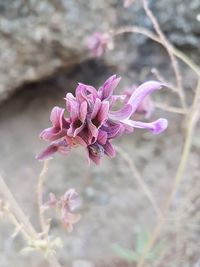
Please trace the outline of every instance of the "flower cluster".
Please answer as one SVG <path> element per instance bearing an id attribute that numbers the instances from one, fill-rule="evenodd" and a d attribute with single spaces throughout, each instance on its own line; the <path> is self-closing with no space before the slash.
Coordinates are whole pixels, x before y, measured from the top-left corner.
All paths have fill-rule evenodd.
<path id="1" fill-rule="evenodd" d="M 65 192 L 65 194 L 58 199 L 56 197 L 52 192 L 50 195 L 50 200 L 43 205 L 43 211 L 44 211 L 50 208 L 56 208 L 59 212 L 61 221 L 66 229 L 70 232 L 73 230 L 73 224 L 77 223 L 80 219 L 80 215 L 79 214 L 75 214 L 73 213 L 80 205 L 80 199 L 78 193 L 73 189 L 69 189 L 69 190 Z"/>
<path id="2" fill-rule="evenodd" d="M 92 57 L 101 57 L 105 52 L 108 49 L 112 50 L 114 45 L 111 37 L 108 33 L 94 32 L 93 34 L 86 39 L 86 43 L 88 50 L 89 50 Z"/>
<path id="3" fill-rule="evenodd" d="M 153 91 L 161 89 L 162 86 L 159 82 L 151 81 L 144 83 L 135 89 L 127 100 L 127 95 L 114 95 L 113 92 L 121 79 L 115 75 L 113 75 L 97 90 L 92 86 L 79 83 L 75 91 L 75 96 L 71 93 L 67 93 L 66 98 L 66 110 L 69 114 L 68 118 L 64 116 L 65 108 L 53 107 L 50 118 L 52 123 L 52 127 L 44 130 L 40 135 L 41 138 L 47 141 L 51 141 L 51 144 L 36 157 L 40 160 L 45 160 L 52 156 L 55 152 L 59 152 L 62 154 L 68 154 L 71 148 L 78 145 L 83 146 L 87 152 L 88 160 L 91 160 L 98 165 L 104 154 L 110 157 L 115 157 L 115 150 L 111 144 L 112 140 L 126 133 L 130 133 L 136 128 L 141 128 L 146 129 L 157 135 L 166 129 L 168 124 L 166 119 L 161 118 L 150 123 L 137 121 L 130 119 L 145 98 Z M 121 101 L 122 106 L 118 111 L 113 111 L 113 106 L 117 101 Z"/>

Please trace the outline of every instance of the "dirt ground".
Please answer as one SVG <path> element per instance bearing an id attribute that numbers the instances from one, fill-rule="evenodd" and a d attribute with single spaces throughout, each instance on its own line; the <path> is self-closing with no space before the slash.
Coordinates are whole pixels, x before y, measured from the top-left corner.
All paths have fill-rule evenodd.
<path id="1" fill-rule="evenodd" d="M 156 220 L 156 215 L 149 201 L 133 176 L 126 162 L 118 155 L 113 159 L 104 158 L 100 166 L 88 166 L 83 149 L 76 148 L 66 157 L 57 155 L 50 163 L 45 185 L 45 191 L 44 198 L 47 199 L 49 192 L 53 192 L 58 196 L 62 194 L 69 188 L 74 188 L 80 193 L 82 201 L 80 222 L 76 224 L 73 232 L 69 234 L 62 228 L 56 218 L 53 219 L 51 232 L 53 236 L 59 236 L 63 238 L 64 247 L 57 253 L 62 266 L 83 267 L 135 266 L 135 262 L 129 263 L 120 257 L 114 248 L 119 247 L 135 250 L 137 246 L 137 237 L 146 232 L 150 233 Z M 42 167 L 41 163 L 35 160 L 35 156 L 46 144 L 37 137 L 40 131 L 49 125 L 49 115 L 51 108 L 55 105 L 64 106 L 64 97 L 66 92 L 72 90 L 78 81 L 90 83 L 97 86 L 111 74 L 111 70 L 94 67 L 92 62 L 68 74 L 62 74 L 51 80 L 38 84 L 28 85 L 0 107 L 0 171 L 18 201 L 37 229 L 38 229 L 38 220 L 36 210 L 36 185 L 37 177 Z M 183 207 L 184 213 L 181 220 L 173 220 L 173 212 L 167 220 L 159 240 L 161 247 L 156 258 L 152 261 L 148 260 L 145 266 L 175 267 L 194 267 L 200 256 L 200 221 L 199 210 L 200 206 L 199 183 L 200 166 L 199 161 L 199 142 L 198 138 L 200 129 L 198 125 L 191 154 L 180 190 L 175 199 L 172 207 L 176 210 L 188 195 L 187 205 Z M 118 140 L 116 144 L 126 151 L 139 170 L 154 196 L 160 208 L 161 208 L 169 192 L 181 154 L 183 139 L 183 131 L 182 116 L 170 113 L 156 109 L 152 119 L 165 116 L 169 121 L 169 126 L 166 132 L 158 136 L 139 130 Z M 11 238 L 14 229 L 5 217 L 0 219 L 0 267 L 26 267 L 44 267 L 48 265 L 38 252 L 30 254 L 22 255 L 21 250 L 25 245 L 21 237 Z M 157 99 L 170 98 L 166 92 L 153 96 Z M 128 79 L 126 77 L 123 85 L 122 81 L 121 90 Z"/>

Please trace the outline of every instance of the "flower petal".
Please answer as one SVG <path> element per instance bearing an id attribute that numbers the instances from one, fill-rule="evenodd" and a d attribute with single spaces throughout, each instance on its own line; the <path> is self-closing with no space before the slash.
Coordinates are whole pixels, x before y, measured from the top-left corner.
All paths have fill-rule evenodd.
<path id="1" fill-rule="evenodd" d="M 80 106 L 79 117 L 82 122 L 84 122 L 86 118 L 87 112 L 87 102 L 85 101 L 83 101 Z"/>
<path id="2" fill-rule="evenodd" d="M 129 104 L 127 104 L 120 109 L 121 110 L 115 111 L 109 111 L 109 119 L 118 121 L 123 120 L 130 117 L 130 116 L 133 112 L 132 111 L 132 106 Z"/>
<path id="3" fill-rule="evenodd" d="M 76 99 L 80 102 L 84 101 L 84 100 L 88 101 L 89 100 L 88 96 L 88 92 L 92 96 L 96 98 L 98 97 L 97 91 L 96 90 L 93 86 L 87 85 L 80 83 L 79 83 L 75 91 L 76 91 Z"/>
<path id="4" fill-rule="evenodd" d="M 102 87 L 99 88 L 98 93 L 99 96 L 101 100 L 109 100 L 110 96 L 111 97 L 113 93 L 113 91 L 117 86 L 121 79 L 121 77 L 116 77 L 118 76 L 114 75 L 112 76 L 106 80 Z"/>
<path id="5" fill-rule="evenodd" d="M 101 101 L 98 97 L 95 101 L 91 116 L 91 119 L 94 119 L 97 115 L 100 109 L 101 105 Z"/>
<path id="6" fill-rule="evenodd" d="M 108 118 L 109 104 L 109 102 L 108 101 L 104 101 L 102 102 L 99 100 L 98 99 L 95 103 L 95 104 L 98 103 L 98 105 L 96 105 L 96 109 L 93 114 L 91 119 L 92 120 L 88 119 L 88 126 L 93 136 L 93 137 L 97 138 L 98 132 L 98 130 Z M 95 118 L 94 115 L 94 114 L 96 114 Z"/>
<path id="7" fill-rule="evenodd" d="M 107 101 L 103 101 L 101 105 L 100 109 L 97 115 L 97 118 L 99 122 L 100 126 L 108 119 L 109 106 L 109 102 Z"/>
<path id="8" fill-rule="evenodd" d="M 58 139 L 59 139 L 65 135 L 67 131 L 63 129 L 63 130 L 58 129 L 55 127 L 51 127 L 53 128 L 48 128 L 42 131 L 40 135 L 40 139 L 41 138 L 48 141 L 54 141 Z"/>
<path id="9" fill-rule="evenodd" d="M 51 112 L 50 119 L 52 123 L 53 126 L 62 128 L 62 120 L 64 113 L 64 108 L 62 108 L 55 106 L 52 110 Z"/>
<path id="10" fill-rule="evenodd" d="M 98 137 L 97 138 L 97 142 L 102 145 L 104 145 L 106 143 L 107 139 L 108 136 L 106 132 L 102 130 L 99 130 Z"/>
<path id="11" fill-rule="evenodd" d="M 128 102 L 132 107 L 132 114 L 130 114 L 129 118 L 136 110 L 145 97 L 151 93 L 152 92 L 156 90 L 158 90 L 162 88 L 162 84 L 158 82 L 154 81 L 151 81 L 144 83 L 137 88 L 135 90 L 129 99 Z"/>
<path id="12" fill-rule="evenodd" d="M 167 127 L 168 125 L 168 121 L 166 119 L 162 118 L 159 119 L 153 122 L 148 123 L 144 122 L 129 120 L 120 121 L 126 125 L 132 126 L 134 128 L 138 128 L 147 129 L 151 131 L 151 132 L 155 134 L 159 134 L 163 132 Z"/>
<path id="13" fill-rule="evenodd" d="M 49 145 L 48 147 L 39 153 L 36 157 L 37 160 L 42 161 L 49 159 L 53 156 L 52 155 L 58 151 L 58 147 L 54 145 Z"/>
<path id="14" fill-rule="evenodd" d="M 104 153 L 108 156 L 112 158 L 115 157 L 116 153 L 113 147 L 109 141 L 108 140 L 104 146 Z"/>
<path id="15" fill-rule="evenodd" d="M 60 140 L 56 142 L 52 143 L 45 149 L 36 156 L 36 160 L 37 159 L 41 161 L 43 161 L 47 159 L 51 158 L 54 153 L 59 152 L 62 154 L 68 154 L 68 153 L 70 149 L 65 139 L 61 140 Z"/>
<path id="16" fill-rule="evenodd" d="M 100 162 L 100 160 L 104 154 L 104 147 L 98 143 L 97 142 L 87 147 L 88 151 L 89 155 L 88 153 L 89 159 L 90 159 L 95 163 L 98 165 Z"/>

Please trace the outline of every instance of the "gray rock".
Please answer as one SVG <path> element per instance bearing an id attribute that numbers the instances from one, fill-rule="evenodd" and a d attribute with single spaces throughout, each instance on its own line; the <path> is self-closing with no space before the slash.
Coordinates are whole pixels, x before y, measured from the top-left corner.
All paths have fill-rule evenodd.
<path id="1" fill-rule="evenodd" d="M 85 45 L 85 39 L 87 35 L 96 30 L 101 31 L 107 31 L 111 24 L 115 19 L 115 13 L 112 5 L 112 0 L 107 1 L 95 0 L 97 1 L 90 0 L 86 1 L 82 0 L 29 0 L 25 1 L 21 0 L 0 0 L 0 62 L 0 100 L 7 98 L 16 88 L 28 82 L 37 81 L 48 77 L 57 72 L 63 68 L 68 68 L 73 65 L 81 62 L 89 57 Z"/>
<path id="2" fill-rule="evenodd" d="M 13 92 L 24 84 L 29 82 L 38 81 L 49 77 L 59 72 L 63 69 L 69 69 L 73 65 L 77 64 L 89 58 L 89 54 L 86 49 L 84 40 L 88 35 L 94 31 L 107 31 L 112 27 L 136 24 L 153 30 L 149 19 L 145 17 L 140 1 L 136 1 L 127 9 L 123 8 L 123 1 L 111 0 L 106 1 L 96 0 L 75 0 L 6 0 L 0 0 L 0 82 L 0 101 L 4 100 Z M 149 2 L 150 7 L 158 19 L 163 30 L 172 42 L 183 49 L 187 49 L 187 54 L 192 49 L 197 62 L 199 57 L 195 55 L 200 52 L 199 38 L 200 34 L 200 23 L 199 19 L 200 9 L 200 0 L 168 0 L 152 1 Z M 108 65 L 121 66 L 120 72 L 125 71 L 134 64 L 134 69 L 141 69 L 141 63 L 146 61 L 146 54 L 139 54 L 140 47 L 144 47 L 147 43 L 147 38 L 140 35 L 125 35 L 116 39 L 115 51 L 107 52 L 104 57 L 105 61 Z M 147 49 L 151 50 L 152 43 L 148 43 Z"/>
<path id="3" fill-rule="evenodd" d="M 150 8 L 158 20 L 160 25 L 162 29 L 168 37 L 174 44 L 183 48 L 189 47 L 198 50 L 200 53 L 200 45 L 199 41 L 200 33 L 200 0 L 193 0 L 189 1 L 185 0 L 163 0 L 157 1 L 149 0 L 148 2 Z M 150 21 L 145 15 L 144 11 L 142 7 L 141 1 L 135 1 L 128 9 L 125 9 L 126 12 L 120 12 L 119 19 L 118 18 L 119 24 L 125 24 L 123 25 L 132 24 L 136 24 L 141 26 L 146 27 L 152 30 L 153 29 L 152 25 Z M 138 42 L 143 43 L 140 41 L 146 38 L 139 38 Z"/>

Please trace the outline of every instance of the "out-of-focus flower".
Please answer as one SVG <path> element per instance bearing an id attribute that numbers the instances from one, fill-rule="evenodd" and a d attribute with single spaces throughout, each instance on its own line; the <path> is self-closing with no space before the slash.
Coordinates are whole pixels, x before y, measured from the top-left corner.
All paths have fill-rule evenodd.
<path id="1" fill-rule="evenodd" d="M 53 193 L 50 193 L 50 198 L 43 206 L 43 211 L 44 211 L 50 208 L 56 208 L 59 212 L 61 221 L 66 229 L 70 232 L 73 230 L 73 224 L 77 223 L 80 219 L 80 215 L 78 214 L 73 213 L 76 209 L 80 207 L 80 199 L 78 193 L 73 189 L 69 189 L 69 190 L 65 192 L 65 194 L 58 199 L 56 197 Z"/>
<path id="2" fill-rule="evenodd" d="M 7 203 L 4 201 L 0 199 L 0 217 L 2 215 L 9 210 L 9 208 L 8 203 Z"/>
<path id="3" fill-rule="evenodd" d="M 107 33 L 95 32 L 93 34 L 86 39 L 86 43 L 87 47 L 90 52 L 91 56 L 96 57 L 100 57 L 105 53 L 106 49 L 113 49 L 114 44 L 113 43 L 111 36 Z"/>
<path id="4" fill-rule="evenodd" d="M 66 109 L 69 115 L 68 118 L 65 118 L 63 109 L 57 107 L 52 110 L 51 119 L 53 127 L 44 130 L 40 136 L 45 140 L 53 141 L 48 147 L 37 156 L 40 161 L 48 158 L 56 152 L 59 152 L 67 155 L 72 147 L 79 145 L 83 146 L 87 152 L 88 160 L 91 160 L 97 164 L 99 164 L 100 160 L 104 154 L 110 157 L 115 157 L 115 151 L 111 143 L 112 140 L 126 133 L 130 133 L 136 128 L 141 128 L 146 129 L 157 135 L 167 128 L 168 123 L 166 119 L 161 118 L 152 122 L 147 122 L 135 121 L 131 119 L 132 115 L 142 110 L 141 103 L 154 91 L 159 90 L 163 87 L 159 82 L 151 81 L 144 83 L 138 87 L 127 97 L 127 94 L 121 95 L 114 95 L 113 92 L 121 79 L 115 75 L 113 75 L 97 90 L 91 86 L 83 84 L 78 84 L 75 92 L 75 96 L 70 93 L 66 94 Z M 121 102 L 122 106 L 119 110 L 115 111 L 112 110 L 113 106 L 117 101 Z"/>
<path id="5" fill-rule="evenodd" d="M 125 8 L 129 7 L 135 0 L 124 0 L 124 3 L 123 4 Z"/>
<path id="6" fill-rule="evenodd" d="M 139 105 L 135 112 L 136 114 L 140 114 L 145 116 L 146 119 L 150 118 L 154 110 L 154 107 L 153 102 L 150 97 L 149 94 L 148 96 L 143 99 L 143 100 Z M 123 93 L 125 96 L 126 94 L 125 100 L 124 98 L 124 103 L 127 103 L 129 99 L 133 93 L 136 89 L 137 88 L 134 84 L 131 88 L 126 88 Z"/>

